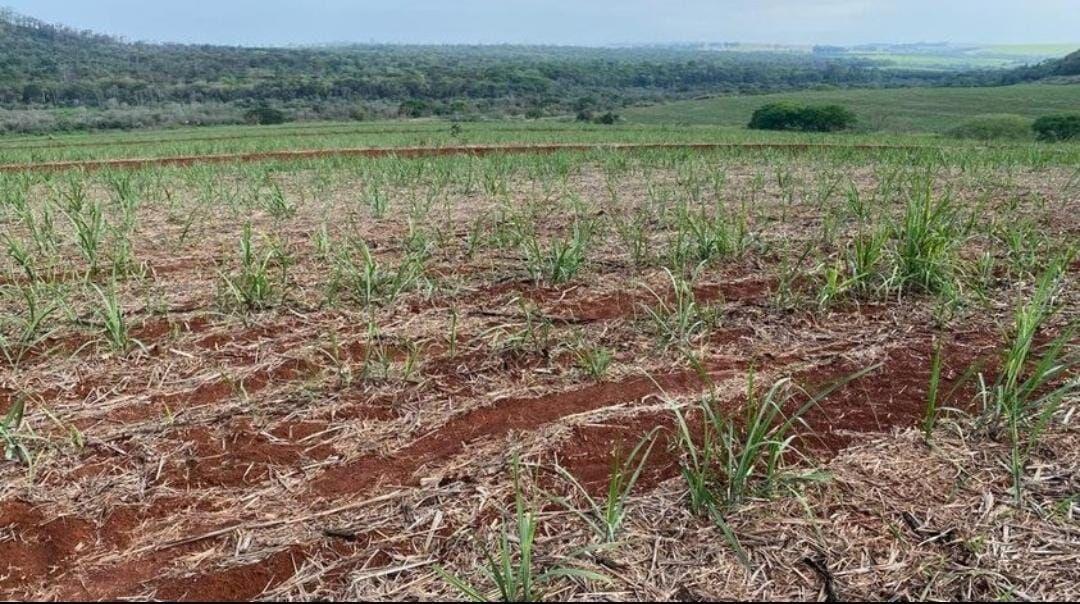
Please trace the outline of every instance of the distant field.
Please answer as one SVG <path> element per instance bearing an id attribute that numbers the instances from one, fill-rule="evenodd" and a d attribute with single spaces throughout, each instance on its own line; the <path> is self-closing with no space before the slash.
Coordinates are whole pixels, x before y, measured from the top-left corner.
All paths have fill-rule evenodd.
<path id="1" fill-rule="evenodd" d="M 1077 49 L 1080 44 L 1068 44 L 1001 45 L 989 46 L 959 47 L 946 47 L 939 49 L 930 49 L 922 48 L 909 51 L 902 47 L 862 51 L 853 48 L 842 56 L 861 58 L 877 61 L 884 66 L 902 69 L 959 70 L 978 69 L 1005 69 L 1031 65 L 1050 59 L 1062 57 Z"/>
<path id="2" fill-rule="evenodd" d="M 319 149 L 325 150 L 380 147 L 442 147 L 468 145 L 654 143 L 835 143 L 842 138 L 834 135 L 755 131 L 705 124 L 640 124 L 628 123 L 612 126 L 583 125 L 567 118 L 533 121 L 510 120 L 454 124 L 439 120 L 387 121 L 358 124 L 346 122 L 274 126 L 244 126 L 185 128 L 169 130 L 8 138 L 0 138 L 0 165 L 69 161 L 255 153 Z M 845 136 L 844 141 L 856 144 L 918 144 L 918 136 L 870 136 Z"/>
<path id="3" fill-rule="evenodd" d="M 880 66 L 888 68 L 957 71 L 976 69 L 1008 69 L 1038 63 L 1045 60 L 1063 57 L 1080 47 L 1080 42 L 1068 43 L 1013 45 L 1007 44 L 982 46 L 976 45 L 898 44 L 875 44 L 842 48 L 837 47 L 834 52 L 825 55 L 840 58 L 873 60 Z M 736 52 L 765 52 L 795 54 L 814 54 L 814 47 L 809 45 L 757 44 L 725 44 L 714 47 L 717 51 Z"/>
<path id="4" fill-rule="evenodd" d="M 862 130 L 898 133 L 941 133 L 969 116 L 992 113 L 1013 113 L 1033 118 L 1047 114 L 1080 110 L 1080 85 L 1018 85 L 992 88 L 903 88 L 899 89 L 811 91 L 779 94 L 719 97 L 625 110 L 624 115 L 629 122 L 645 124 L 702 124 L 726 126 L 743 126 L 748 122 L 754 110 L 767 103 L 784 100 L 814 103 L 836 103 L 846 105 L 859 115 Z"/>
<path id="5" fill-rule="evenodd" d="M 970 54 L 989 54 L 1015 56 L 1025 56 L 1038 58 L 1064 56 L 1080 47 L 1080 43 L 1010 45 L 1006 44 L 981 47 L 975 50 Z"/>

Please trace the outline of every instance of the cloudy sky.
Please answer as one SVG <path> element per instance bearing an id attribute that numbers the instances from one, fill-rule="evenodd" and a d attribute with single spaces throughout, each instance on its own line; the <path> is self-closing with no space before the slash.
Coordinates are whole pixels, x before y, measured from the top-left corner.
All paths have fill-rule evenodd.
<path id="1" fill-rule="evenodd" d="M 41 19 L 118 35 L 135 40 L 222 43 L 248 45 L 281 45 L 344 42 L 480 43 L 517 42 L 595 45 L 634 42 L 722 41 L 838 44 L 934 41 L 985 43 L 1063 43 L 1080 41 L 1080 0 L 0 0 L 0 4 Z"/>

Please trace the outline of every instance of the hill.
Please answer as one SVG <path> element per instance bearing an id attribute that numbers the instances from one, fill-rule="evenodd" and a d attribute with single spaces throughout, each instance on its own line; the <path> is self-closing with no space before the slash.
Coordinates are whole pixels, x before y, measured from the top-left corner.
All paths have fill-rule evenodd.
<path id="1" fill-rule="evenodd" d="M 1077 50 L 1059 61 L 1057 62 L 1056 75 L 1071 76 L 1080 75 L 1080 50 Z"/>
<path id="2" fill-rule="evenodd" d="M 724 125 L 742 127 L 747 124 L 753 111 L 766 103 L 778 101 L 793 101 L 809 103 L 839 103 L 854 110 L 860 121 L 860 129 L 900 133 L 913 132 L 942 133 L 967 118 L 983 114 L 1009 112 L 1032 118 L 1047 114 L 1074 111 L 1080 106 L 1080 85 L 1021 84 L 1011 86 L 972 88 L 947 87 L 882 90 L 849 90 L 813 91 L 747 96 L 726 96 L 629 109 L 623 113 L 629 121 L 643 123 L 678 123 Z"/>
<path id="3" fill-rule="evenodd" d="M 325 48 L 261 48 L 135 43 L 53 25 L 7 11 L 0 14 L 0 108 L 11 110 L 71 108 L 113 111 L 101 126 L 125 127 L 125 114 L 120 109 L 160 107 L 176 104 L 209 106 L 237 117 L 239 109 L 262 103 L 282 106 L 298 117 L 329 118 L 392 116 L 524 114 L 536 117 L 589 110 L 602 111 L 640 103 L 689 98 L 705 94 L 770 92 L 818 87 L 871 87 L 945 84 L 957 76 L 928 70 L 883 69 L 864 59 L 771 52 L 727 52 L 698 47 L 586 48 L 539 46 L 405 46 L 371 45 Z M 67 124 L 79 128 L 81 118 L 70 118 Z M 211 119 L 202 113 L 195 120 Z"/>

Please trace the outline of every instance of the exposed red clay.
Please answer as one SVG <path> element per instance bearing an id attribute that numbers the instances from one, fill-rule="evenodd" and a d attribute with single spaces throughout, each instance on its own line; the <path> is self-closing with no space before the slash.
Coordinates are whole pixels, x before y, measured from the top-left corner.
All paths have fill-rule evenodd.
<path id="1" fill-rule="evenodd" d="M 311 484 L 315 495 L 333 496 L 342 494 L 366 492 L 382 484 L 405 484 L 411 481 L 414 473 L 427 464 L 455 455 L 480 438 L 501 436 L 514 431 L 530 430 L 568 416 L 622 403 L 634 402 L 665 392 L 672 393 L 685 391 L 703 385 L 697 373 L 687 371 L 652 377 L 632 378 L 623 382 L 594 384 L 574 391 L 555 393 L 534 398 L 506 399 L 487 407 L 468 412 L 450 421 L 434 432 L 418 439 L 390 457 L 368 456 L 328 470 Z M 732 371 L 729 367 L 716 370 L 725 376 Z"/>
<path id="2" fill-rule="evenodd" d="M 8 532 L 0 542 L 0 590 L 10 597 L 22 590 L 36 587 L 39 581 L 53 579 L 64 572 L 66 562 L 82 549 L 92 546 L 94 542 L 94 528 L 84 520 L 67 517 L 48 519 L 31 504 L 19 501 L 10 501 L 0 505 L 0 531 Z"/>
<path id="3" fill-rule="evenodd" d="M 273 554 L 262 560 L 249 564 L 183 578 L 162 580 L 155 583 L 156 598 L 170 601 L 181 600 L 188 601 L 245 601 L 254 599 L 267 590 L 275 587 L 292 577 L 307 557 L 300 547 L 293 547 Z"/>

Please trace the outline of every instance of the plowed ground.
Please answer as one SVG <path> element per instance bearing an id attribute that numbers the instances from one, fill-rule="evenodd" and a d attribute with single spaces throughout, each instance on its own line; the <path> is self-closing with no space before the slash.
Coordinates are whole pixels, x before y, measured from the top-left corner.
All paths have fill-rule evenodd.
<path id="1" fill-rule="evenodd" d="M 6 598 L 103 599 L 138 597 L 184 599 L 457 597 L 431 570 L 437 561 L 467 575 L 480 556 L 475 536 L 489 534 L 507 504 L 511 452 L 539 468 L 535 487 L 559 491 L 566 485 L 543 471 L 559 463 L 594 493 L 604 492 L 614 453 L 627 451 L 656 428 L 660 436 L 636 490 L 644 513 L 683 515 L 673 407 L 689 408 L 707 394 L 736 411 L 745 399 L 749 374 L 764 385 L 786 376 L 812 393 L 870 366 L 878 368 L 838 389 L 806 414 L 799 449 L 818 464 L 839 463 L 869 441 L 918 424 L 924 410 L 935 342 L 943 346 L 945 406 L 969 407 L 974 386 L 959 379 L 975 363 L 993 372 L 1012 304 L 1024 288 L 1002 274 L 985 305 L 942 318 L 929 295 L 846 301 L 821 310 L 808 261 L 792 285 L 801 303 L 780 303 L 788 260 L 819 234 L 824 215 L 809 193 L 836 174 L 836 168 L 808 166 L 797 173 L 807 193 L 790 202 L 773 180 L 757 183 L 772 167 L 718 163 L 710 169 L 727 173 L 727 199 L 756 203 L 751 220 L 759 241 L 743 254 L 705 264 L 693 285 L 696 301 L 715 312 L 715 323 L 682 347 L 663 343 L 644 310 L 672 297 L 670 279 L 659 266 L 636 267 L 607 219 L 648 202 L 656 186 L 681 191 L 676 170 L 627 171 L 612 182 L 596 164 L 576 167 L 553 193 L 529 175 L 514 176 L 504 196 L 447 187 L 426 218 L 410 220 L 410 205 L 428 194 L 423 186 L 386 187 L 391 209 L 381 219 L 356 200 L 365 183 L 346 179 L 314 189 L 308 172 L 272 175 L 299 207 L 293 216 L 275 217 L 260 208 L 190 207 L 205 216 L 189 226 L 161 209 L 165 201 L 151 191 L 140 206 L 134 249 L 146 275 L 122 282 L 120 293 L 136 345 L 126 354 L 108 349 L 92 314 L 93 293 L 72 293 L 77 321 L 64 321 L 16 367 L 0 365 L 0 412 L 24 398 L 34 468 L 11 462 L 0 465 L 0 595 Z M 432 245 L 423 285 L 367 308 L 348 292 L 328 298 L 331 264 L 313 241 L 322 228 L 332 240 L 362 236 L 384 268 L 401 264 L 410 232 L 423 229 Z M 594 216 L 603 224 L 583 270 L 566 284 L 530 279 L 518 246 L 467 248 L 476 225 L 493 240 L 510 219 L 499 212 L 528 205 L 543 238 L 565 235 L 575 210 Z M 596 562 L 616 578 L 611 598 L 758 596 L 753 578 L 714 575 L 704 584 L 648 559 L 642 544 L 681 541 L 678 534 L 657 534 Z M 253 312 L 224 305 L 220 275 L 236 272 L 236 244 L 248 219 L 263 250 L 273 242 L 291 256 L 286 281 L 272 307 Z M 988 212 L 1014 198 L 1051 200 L 1058 233 L 1076 233 L 1076 204 L 1056 187 L 1069 174 L 1009 174 L 1007 190 L 946 173 L 941 179 L 962 201 L 989 200 Z M 605 347 L 615 359 L 599 379 L 584 371 L 578 357 L 585 347 Z M 820 587 L 810 566 L 802 579 L 785 574 L 786 597 L 813 597 Z M 840 168 L 867 194 L 880 184 L 873 167 Z M 726 568 L 732 555 L 718 537 L 699 568 Z M 664 225 L 650 225 L 650 246 L 658 252 L 669 234 Z M 181 182 L 169 192 L 172 199 L 196 198 Z M 50 274 L 54 283 L 81 282 L 61 269 Z M 67 244 L 63 261 L 78 267 L 78 252 Z M 572 521 L 548 505 L 553 525 Z M 767 545 L 747 536 L 748 549 Z M 4 285 L 21 282 L 13 269 Z M 99 184 L 89 194 L 108 197 Z M 839 225 L 845 238 L 856 226 Z"/>

